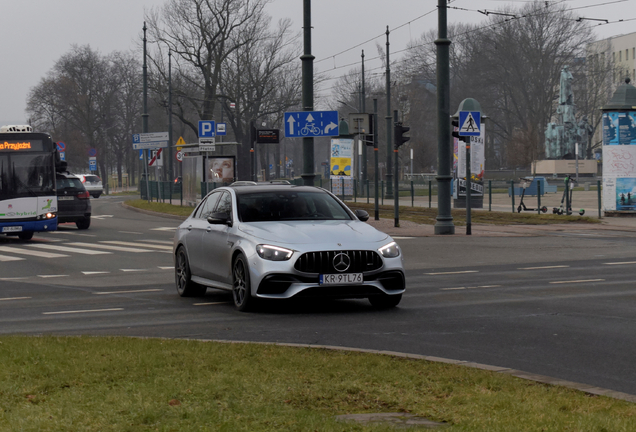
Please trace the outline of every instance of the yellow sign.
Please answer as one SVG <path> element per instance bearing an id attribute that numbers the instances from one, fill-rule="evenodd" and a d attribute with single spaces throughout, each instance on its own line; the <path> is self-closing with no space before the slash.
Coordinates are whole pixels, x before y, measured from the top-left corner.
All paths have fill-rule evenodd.
<path id="1" fill-rule="evenodd" d="M 176 144 L 178 152 L 179 151 L 183 148 L 180 147 L 186 145 L 186 144 L 183 138 L 181 137 L 180 136 Z"/>

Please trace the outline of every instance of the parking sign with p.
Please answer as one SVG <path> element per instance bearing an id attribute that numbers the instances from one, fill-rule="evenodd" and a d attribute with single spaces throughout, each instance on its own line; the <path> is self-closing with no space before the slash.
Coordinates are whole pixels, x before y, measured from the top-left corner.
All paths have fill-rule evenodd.
<path id="1" fill-rule="evenodd" d="M 205 138 L 214 137 L 216 136 L 215 121 L 204 120 L 200 120 L 199 123 L 199 138 Z"/>

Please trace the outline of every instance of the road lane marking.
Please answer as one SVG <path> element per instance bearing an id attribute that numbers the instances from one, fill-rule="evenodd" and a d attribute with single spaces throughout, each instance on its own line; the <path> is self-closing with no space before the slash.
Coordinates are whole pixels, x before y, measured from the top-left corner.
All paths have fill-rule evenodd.
<path id="1" fill-rule="evenodd" d="M 100 220 L 104 218 L 111 218 L 114 216 L 112 215 L 91 215 L 92 218 Z"/>
<path id="2" fill-rule="evenodd" d="M 83 271 L 81 272 L 85 275 L 105 274 L 109 274 L 111 272 L 107 271 Z"/>
<path id="3" fill-rule="evenodd" d="M 458 290 L 473 289 L 486 288 L 490 288 L 501 287 L 501 285 L 489 285 L 485 286 L 476 286 L 462 287 L 444 288 L 439 289 L 441 290 Z"/>
<path id="4" fill-rule="evenodd" d="M 173 231 L 177 229 L 179 227 L 159 227 L 161 228 L 156 228 L 150 230 L 163 231 Z"/>
<path id="5" fill-rule="evenodd" d="M 31 297 L 14 297 L 12 298 L 0 298 L 0 301 L 11 301 L 16 300 L 31 299 Z"/>
<path id="6" fill-rule="evenodd" d="M 397 240 L 406 239 L 411 239 L 415 237 L 399 236 L 392 236 L 392 237 L 394 240 L 399 239 Z"/>
<path id="7" fill-rule="evenodd" d="M 68 255 L 59 254 L 55 253 L 32 250 L 23 249 L 12 247 L 4 246 L 0 246 L 0 251 L 13 253 L 40 257 L 47 258 L 55 258 L 68 257 Z M 51 245 L 39 245 L 44 246 L 52 247 L 56 250 L 56 247 Z M 28 245 L 31 246 L 36 246 L 34 245 Z"/>
<path id="8" fill-rule="evenodd" d="M 152 292 L 156 292 L 165 291 L 162 289 L 147 289 L 143 290 L 130 290 L 120 291 L 100 292 L 95 292 L 92 294 L 97 295 L 120 294 L 125 293 L 133 293 Z"/>
<path id="9" fill-rule="evenodd" d="M 602 263 L 605 265 L 623 265 L 632 264 L 636 264 L 636 261 L 631 261 L 633 262 L 614 262 Z"/>
<path id="10" fill-rule="evenodd" d="M 96 237 L 96 235 L 86 234 L 75 232 L 73 231 L 59 230 L 57 231 L 50 231 L 50 234 L 63 234 L 74 235 L 92 237 Z"/>
<path id="11" fill-rule="evenodd" d="M 139 240 L 142 242 L 157 243 L 162 244 L 173 245 L 174 243 L 173 241 L 155 240 Z"/>
<path id="12" fill-rule="evenodd" d="M 196 303 L 192 305 L 199 306 L 208 305 L 212 305 L 227 304 L 231 302 L 211 302 L 207 303 Z"/>
<path id="13" fill-rule="evenodd" d="M 117 245 L 130 246 L 135 247 L 139 247 L 139 243 L 126 242 L 122 241 L 100 241 L 100 243 L 110 244 Z M 170 251 L 174 248 L 171 246 L 164 245 L 144 244 L 143 247 L 149 248 L 153 248 L 163 250 L 170 250 Z"/>
<path id="14" fill-rule="evenodd" d="M 547 269 L 564 268 L 568 268 L 571 266 L 565 265 L 556 265 L 554 266 L 546 266 L 532 267 L 518 268 L 518 270 L 528 270 Z"/>
<path id="15" fill-rule="evenodd" d="M 119 269 L 123 272 L 143 272 L 148 271 L 148 269 Z"/>
<path id="16" fill-rule="evenodd" d="M 59 251 L 76 253 L 88 255 L 108 254 L 112 254 L 112 252 L 91 250 L 87 249 L 69 247 L 58 245 L 41 245 L 36 244 L 32 245 L 28 245 L 31 247 L 45 249 L 57 250 Z"/>
<path id="17" fill-rule="evenodd" d="M 37 275 L 38 277 L 43 278 L 54 278 L 63 277 L 67 277 L 70 275 Z"/>
<path id="18" fill-rule="evenodd" d="M 69 314 L 84 313 L 106 312 L 113 311 L 121 311 L 125 309 L 121 308 L 110 308 L 108 309 L 84 310 L 67 311 L 45 312 L 41 313 L 44 315 Z"/>
<path id="19" fill-rule="evenodd" d="M 466 271 L 457 271 L 443 272 L 425 273 L 423 274 L 430 275 L 446 275 L 457 274 L 476 273 L 480 271 L 476 270 L 468 270 Z"/>
<path id="20" fill-rule="evenodd" d="M 0 280 L 7 281 L 20 280 L 29 279 L 29 277 L 6 277 L 4 278 L 0 278 Z"/>
<path id="21" fill-rule="evenodd" d="M 130 234 L 143 235 L 143 233 L 137 232 L 121 231 L 118 232 L 121 233 Z"/>
<path id="22" fill-rule="evenodd" d="M 137 253 L 149 252 L 153 252 L 153 250 L 119 246 L 98 244 L 94 243 L 73 242 L 71 243 L 64 243 L 71 246 L 92 247 L 102 249 L 119 251 Z"/>
<path id="23" fill-rule="evenodd" d="M 25 260 L 25 258 L 9 256 L 4 255 L 0 255 L 0 262 L 7 262 L 12 261 Z"/>
<path id="24" fill-rule="evenodd" d="M 560 284 L 577 283 L 594 282 L 605 281 L 605 279 L 590 279 L 588 280 L 581 280 L 561 281 L 556 281 L 548 282 L 551 284 Z"/>
<path id="25" fill-rule="evenodd" d="M 174 269 L 174 266 L 158 266 L 159 269 L 166 270 L 170 270 Z"/>

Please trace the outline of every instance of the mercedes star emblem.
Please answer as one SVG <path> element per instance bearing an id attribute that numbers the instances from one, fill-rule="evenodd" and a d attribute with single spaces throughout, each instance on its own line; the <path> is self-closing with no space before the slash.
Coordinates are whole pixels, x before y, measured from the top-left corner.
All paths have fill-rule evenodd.
<path id="1" fill-rule="evenodd" d="M 342 252 L 337 254 L 336 254 L 333 259 L 333 265 L 335 269 L 339 272 L 344 272 L 350 268 L 351 262 L 350 258 L 346 253 Z"/>

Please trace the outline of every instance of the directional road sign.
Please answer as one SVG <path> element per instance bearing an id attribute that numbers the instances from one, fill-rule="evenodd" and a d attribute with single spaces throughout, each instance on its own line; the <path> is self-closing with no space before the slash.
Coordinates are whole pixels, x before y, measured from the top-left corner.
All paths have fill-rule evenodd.
<path id="1" fill-rule="evenodd" d="M 167 148 L 169 140 L 169 132 L 160 132 L 158 133 L 149 133 L 133 134 L 133 149 L 150 149 Z"/>
<path id="2" fill-rule="evenodd" d="M 304 111 L 302 112 L 288 112 L 284 113 L 285 131 L 285 137 L 308 137 L 331 136 L 338 136 L 339 132 L 338 123 L 338 111 Z"/>
<path id="3" fill-rule="evenodd" d="M 459 136 L 480 136 L 480 132 L 481 126 L 480 122 L 481 116 L 481 111 L 459 111 Z"/>
<path id="4" fill-rule="evenodd" d="M 205 120 L 199 120 L 199 127 L 198 134 L 199 138 L 210 138 L 215 137 L 216 129 L 215 125 L 215 121 Z"/>

